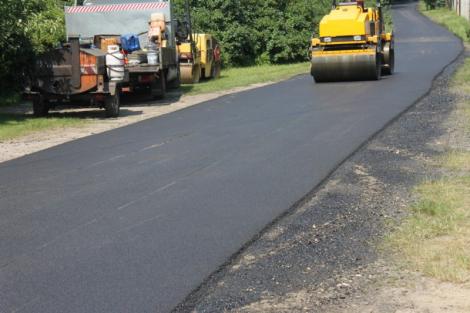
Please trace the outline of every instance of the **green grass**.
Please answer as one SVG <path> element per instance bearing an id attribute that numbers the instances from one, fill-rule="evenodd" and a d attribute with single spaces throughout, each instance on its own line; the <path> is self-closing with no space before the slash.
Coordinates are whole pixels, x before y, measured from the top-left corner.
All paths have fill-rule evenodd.
<path id="1" fill-rule="evenodd" d="M 451 82 L 451 87 L 454 92 L 464 92 L 468 94 L 470 94 L 470 84 L 468 83 L 470 80 L 470 59 L 467 59 L 465 63 L 458 69 Z M 469 104 L 469 101 L 465 103 Z M 470 105 L 467 106 L 470 107 Z"/>
<path id="2" fill-rule="evenodd" d="M 470 96 L 470 59 L 467 59 L 465 63 L 457 70 L 451 82 L 451 91 L 458 93 L 463 93 L 467 95 L 467 100 Z M 466 129 L 463 131 L 470 131 L 470 101 L 466 100 L 461 100 L 458 104 L 459 110 L 458 114 L 459 118 L 463 118 L 467 120 L 466 125 Z"/>
<path id="3" fill-rule="evenodd" d="M 459 150 L 453 150 L 448 152 L 446 156 L 443 160 L 442 164 L 447 168 L 455 172 L 470 172 L 470 151 L 462 149 L 457 149 Z"/>
<path id="4" fill-rule="evenodd" d="M 420 270 L 426 274 L 444 281 L 461 283 L 470 282 L 470 175 L 460 177 L 444 178 L 440 180 L 424 182 L 416 188 L 420 200 L 410 208 L 412 213 L 409 218 L 385 239 L 382 247 L 398 251 L 400 260 L 408 264 L 411 268 Z"/>
<path id="5" fill-rule="evenodd" d="M 390 234 L 384 240 L 383 247 L 398 252 L 398 259 L 405 265 L 412 269 L 418 269 L 428 275 L 444 281 L 459 283 L 470 283 L 470 151 L 465 149 L 448 151 L 443 157 L 439 157 L 438 162 L 449 174 L 439 180 L 422 182 L 416 189 L 419 201 L 409 208 L 410 216 Z M 469 27 L 467 21 L 446 9 L 424 10 L 421 4 L 421 11 L 427 16 L 448 28 L 461 37 L 464 41 L 468 41 L 467 34 Z M 451 82 L 451 91 L 467 94 L 466 98 L 470 97 L 470 62 L 468 59 L 455 74 Z M 467 136 L 470 131 L 470 101 L 463 101 L 457 104 L 456 118 L 463 119 L 468 127 L 464 127 L 460 130 L 463 136 Z"/>
<path id="6" fill-rule="evenodd" d="M 420 1 L 419 11 L 427 17 L 437 23 L 445 27 L 450 31 L 460 38 L 465 42 L 469 42 L 470 25 L 467 20 L 463 17 L 459 16 L 453 11 L 446 8 L 439 8 L 432 10 L 427 10 L 424 3 Z"/>
<path id="7" fill-rule="evenodd" d="M 4 114 L 0 114 L 0 141 L 8 140 L 17 137 L 31 134 L 42 131 L 72 127 L 78 127 L 83 126 L 87 121 L 79 118 L 60 117 L 35 118 L 30 115 Z"/>
<path id="8" fill-rule="evenodd" d="M 237 87 L 243 87 L 258 83 L 274 82 L 293 77 L 299 74 L 309 73 L 309 62 L 286 65 L 269 65 L 239 68 L 222 69 L 220 78 L 218 79 L 201 80 L 198 84 L 190 85 L 182 85 L 182 91 L 184 95 L 192 95 L 215 92 L 229 89 Z"/>

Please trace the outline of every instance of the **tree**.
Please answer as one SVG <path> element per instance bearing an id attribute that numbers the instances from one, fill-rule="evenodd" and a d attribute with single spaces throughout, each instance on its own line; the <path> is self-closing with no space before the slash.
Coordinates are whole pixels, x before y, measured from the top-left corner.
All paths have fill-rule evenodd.
<path id="1" fill-rule="evenodd" d="M 197 31 L 212 33 L 220 42 L 223 52 L 222 58 L 225 65 L 232 66 L 263 64 L 274 64 L 287 63 L 306 60 L 306 53 L 312 33 L 317 32 L 319 21 L 331 9 L 331 0 L 299 0 L 295 1 L 283 0 L 191 0 L 191 9 L 192 21 Z M 185 0 L 175 0 L 176 10 L 182 15 L 185 11 Z"/>
<path id="2" fill-rule="evenodd" d="M 40 53 L 50 49 L 65 39 L 65 32 L 63 6 L 72 4 L 74 0 L 3 0 L 4 4 L 0 8 L 0 40 L 0 94 L 4 95 L 19 91 L 22 79 L 21 75 L 22 70 L 30 67 L 33 63 L 34 58 Z"/>

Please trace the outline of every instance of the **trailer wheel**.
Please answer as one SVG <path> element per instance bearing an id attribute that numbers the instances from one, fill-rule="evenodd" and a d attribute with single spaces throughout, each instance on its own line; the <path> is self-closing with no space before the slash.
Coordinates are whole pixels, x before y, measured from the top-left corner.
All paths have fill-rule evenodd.
<path id="1" fill-rule="evenodd" d="M 119 116 L 121 100 L 120 99 L 120 90 L 116 89 L 115 95 L 110 97 L 105 100 L 104 105 L 107 117 L 110 118 L 115 118 Z"/>
<path id="2" fill-rule="evenodd" d="M 35 117 L 44 117 L 47 115 L 48 115 L 50 108 L 49 102 L 47 101 L 34 101 L 33 104 L 33 113 Z"/>

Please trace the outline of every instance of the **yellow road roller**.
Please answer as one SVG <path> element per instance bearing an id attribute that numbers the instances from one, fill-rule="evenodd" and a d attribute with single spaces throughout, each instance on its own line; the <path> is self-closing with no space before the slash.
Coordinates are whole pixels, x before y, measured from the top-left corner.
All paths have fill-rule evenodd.
<path id="1" fill-rule="evenodd" d="M 178 48 L 180 67 L 181 79 L 181 83 L 186 84 L 191 84 L 198 83 L 200 78 L 219 78 L 221 71 L 221 49 L 216 39 L 211 34 L 200 34 L 196 33 L 189 36 L 187 41 L 178 44 Z"/>
<path id="2" fill-rule="evenodd" d="M 381 2 L 377 0 L 377 9 L 369 7 L 365 9 L 363 0 L 357 0 L 357 2 L 343 2 L 336 5 L 336 0 L 333 1 L 333 8 L 329 14 L 324 16 L 319 25 L 319 38 L 312 38 L 309 52 L 311 63 L 310 68 L 311 74 L 316 82 L 346 81 L 357 80 L 379 80 L 382 75 L 392 75 L 394 70 L 394 33 L 385 33 Z"/>
<path id="3" fill-rule="evenodd" d="M 186 0 L 186 9 L 187 13 L 186 20 L 182 23 L 183 29 L 186 29 L 178 39 L 177 45 L 179 62 L 179 66 L 181 78 L 181 83 L 186 84 L 194 84 L 199 82 L 200 78 L 219 78 L 221 71 L 221 49 L 216 39 L 210 34 L 193 33 L 191 21 L 190 6 L 189 0 Z"/>

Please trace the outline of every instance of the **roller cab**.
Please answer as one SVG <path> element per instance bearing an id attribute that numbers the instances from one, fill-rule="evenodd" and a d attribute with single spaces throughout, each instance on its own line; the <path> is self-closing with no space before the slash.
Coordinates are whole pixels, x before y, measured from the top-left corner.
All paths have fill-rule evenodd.
<path id="1" fill-rule="evenodd" d="M 312 38 L 312 44 L 310 49 L 311 69 L 311 74 L 316 82 L 355 80 L 379 80 L 382 74 L 392 74 L 394 62 L 393 35 L 384 33 L 380 2 L 378 2 L 378 10 L 363 7 L 363 2 L 347 2 L 338 4 L 334 3 L 332 11 L 321 20 L 319 28 L 319 38 Z"/>

